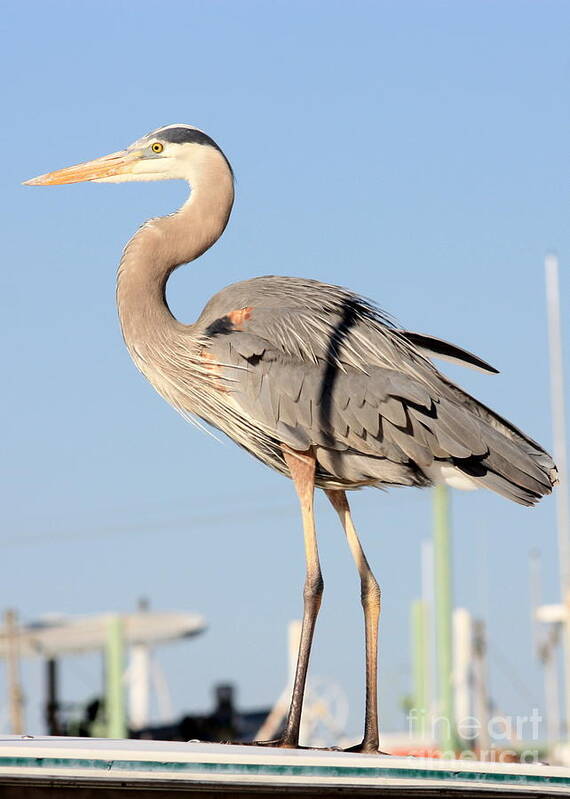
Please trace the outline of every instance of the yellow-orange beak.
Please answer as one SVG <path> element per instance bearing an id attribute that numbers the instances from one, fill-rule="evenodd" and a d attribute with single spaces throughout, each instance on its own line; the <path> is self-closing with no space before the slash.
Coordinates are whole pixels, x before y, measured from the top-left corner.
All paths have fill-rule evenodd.
<path id="1" fill-rule="evenodd" d="M 141 157 L 140 153 L 122 150 L 94 160 L 82 163 L 44 174 L 26 181 L 22 184 L 34 186 L 66 184 L 112 178 L 114 176 L 132 172 L 133 166 Z"/>

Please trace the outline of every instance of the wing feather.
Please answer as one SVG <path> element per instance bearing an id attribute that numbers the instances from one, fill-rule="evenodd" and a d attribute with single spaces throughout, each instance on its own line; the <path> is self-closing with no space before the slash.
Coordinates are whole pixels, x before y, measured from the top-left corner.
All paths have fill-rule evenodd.
<path id="1" fill-rule="evenodd" d="M 531 504 L 556 481 L 556 469 L 549 456 L 529 437 L 441 375 L 425 355 L 446 356 L 487 371 L 497 371 L 473 354 L 435 338 L 398 330 L 372 305 L 341 288 L 293 278 L 260 278 L 225 289 L 207 305 L 197 325 L 205 330 L 204 347 L 224 380 L 224 398 L 267 440 L 261 448 L 278 448 L 280 440 L 301 448 L 314 447 L 321 466 L 342 483 L 385 482 L 427 484 L 433 460 L 444 461 L 495 491 L 524 504 Z M 225 430 L 223 415 L 211 422 Z M 220 322 L 223 318 L 239 320 L 239 326 Z M 253 441 L 250 448 L 261 459 Z"/>

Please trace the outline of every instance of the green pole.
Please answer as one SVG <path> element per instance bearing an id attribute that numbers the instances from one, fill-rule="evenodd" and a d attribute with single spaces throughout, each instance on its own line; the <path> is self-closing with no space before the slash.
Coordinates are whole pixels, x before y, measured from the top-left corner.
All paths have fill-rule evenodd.
<path id="1" fill-rule="evenodd" d="M 106 680 L 105 693 L 105 705 L 107 725 L 107 738 L 125 738 L 127 734 L 125 715 L 125 710 L 123 684 L 123 667 L 124 655 L 122 618 L 118 615 L 111 615 L 107 623 L 107 636 L 105 654 L 105 676 Z"/>
<path id="2" fill-rule="evenodd" d="M 428 729 L 429 693 L 429 668 L 428 645 L 428 611 L 426 602 L 422 599 L 413 601 L 411 609 L 412 643 L 412 655 L 413 699 L 414 721 L 413 728 L 415 734 L 421 737 L 425 737 Z"/>
<path id="3" fill-rule="evenodd" d="M 454 714 L 452 612 L 451 541 L 449 498 L 449 489 L 444 485 L 439 485 L 434 488 L 434 550 L 436 647 L 438 698 L 438 718 L 436 727 L 439 733 L 439 741 L 442 751 L 450 754 L 456 751 L 457 743 Z"/>

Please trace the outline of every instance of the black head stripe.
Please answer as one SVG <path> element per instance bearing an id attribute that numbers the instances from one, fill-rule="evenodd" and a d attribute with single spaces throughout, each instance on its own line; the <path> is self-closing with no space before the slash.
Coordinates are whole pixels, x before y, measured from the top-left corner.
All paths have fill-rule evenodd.
<path id="1" fill-rule="evenodd" d="M 212 138 L 203 132 L 194 128 L 188 127 L 179 126 L 172 127 L 157 131 L 154 135 L 156 139 L 171 143 L 182 144 L 187 143 L 191 143 L 213 147 L 223 155 L 231 171 L 231 166 L 222 150 Z"/>
<path id="2" fill-rule="evenodd" d="M 156 137 L 165 141 L 178 144 L 187 143 L 193 143 L 212 146 L 216 149 L 220 149 L 211 137 L 199 130 L 188 127 L 171 127 L 157 132 Z"/>

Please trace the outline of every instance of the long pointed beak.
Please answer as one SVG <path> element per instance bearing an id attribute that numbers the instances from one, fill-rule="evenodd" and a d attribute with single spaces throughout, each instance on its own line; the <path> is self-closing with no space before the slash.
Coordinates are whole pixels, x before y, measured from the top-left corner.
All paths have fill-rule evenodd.
<path id="1" fill-rule="evenodd" d="M 133 166 L 141 157 L 139 153 L 122 150 L 94 160 L 82 163 L 44 174 L 26 181 L 22 184 L 33 186 L 67 184 L 101 179 L 132 172 Z"/>

